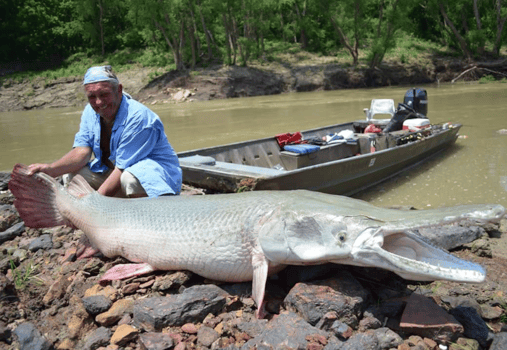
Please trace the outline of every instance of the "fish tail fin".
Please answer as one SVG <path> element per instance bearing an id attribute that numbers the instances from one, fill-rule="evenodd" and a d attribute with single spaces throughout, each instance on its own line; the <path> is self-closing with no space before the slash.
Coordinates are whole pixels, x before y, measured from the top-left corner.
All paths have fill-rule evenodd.
<path id="1" fill-rule="evenodd" d="M 61 187 L 53 177 L 43 173 L 38 173 L 31 175 L 28 168 L 24 165 L 20 164 L 16 164 L 11 174 L 11 179 L 9 183 L 9 188 L 15 197 L 14 204 L 20 216 L 27 226 L 35 228 L 43 228 L 69 224 L 68 222 L 59 210 L 57 202 L 58 191 L 61 191 Z"/>

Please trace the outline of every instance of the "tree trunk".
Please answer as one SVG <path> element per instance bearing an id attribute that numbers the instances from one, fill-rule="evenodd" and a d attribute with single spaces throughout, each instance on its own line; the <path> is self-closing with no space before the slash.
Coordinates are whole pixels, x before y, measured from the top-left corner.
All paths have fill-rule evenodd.
<path id="1" fill-rule="evenodd" d="M 339 39 L 342 44 L 350 53 L 353 58 L 353 63 L 356 67 L 358 63 L 358 52 L 357 50 L 358 46 L 356 41 L 355 48 L 351 46 L 348 39 L 341 28 L 336 22 L 334 18 L 331 16 L 330 18 L 333 25 L 337 33 L 338 33 Z"/>
<path id="2" fill-rule="evenodd" d="M 203 14 L 202 14 L 200 1 L 197 1 L 197 7 L 201 21 L 201 26 L 202 24 L 204 35 L 205 33 L 205 38 L 207 46 L 207 53 L 208 51 L 207 59 L 209 62 L 212 58 L 212 40 L 211 35 L 210 35 L 205 22 Z"/>
<path id="3" fill-rule="evenodd" d="M 192 69 L 195 65 L 195 60 L 194 56 L 200 57 L 201 55 L 201 45 L 199 37 L 199 36 L 195 34 L 198 33 L 197 24 L 195 18 L 194 12 L 191 8 L 190 12 L 191 18 L 191 25 L 190 25 L 188 30 L 191 37 L 190 39 L 193 44 L 192 49 L 192 50 L 196 52 L 192 52 L 193 60 L 193 61 Z"/>
<path id="4" fill-rule="evenodd" d="M 298 19 L 300 30 L 300 41 L 301 47 L 302 49 L 306 49 L 308 45 L 308 41 L 303 23 L 303 18 L 305 14 L 305 9 L 303 9 L 303 13 L 301 13 L 297 4 L 297 2 L 294 3 Z"/>
<path id="5" fill-rule="evenodd" d="M 181 70 L 183 68 L 183 64 L 181 61 L 181 56 L 179 51 L 179 47 L 176 42 L 172 42 L 170 37 L 168 36 L 164 27 L 154 19 L 153 19 L 155 26 L 159 29 L 163 36 L 165 41 L 172 51 L 173 52 L 173 56 L 177 70 Z"/>
<path id="6" fill-rule="evenodd" d="M 222 17 L 224 25 L 227 41 L 228 39 L 228 45 L 226 45 L 227 52 L 228 54 L 229 64 L 231 65 L 235 65 L 236 63 L 236 46 L 235 42 L 234 33 L 228 18 L 225 13 L 224 15 L 223 13 Z"/>
<path id="7" fill-rule="evenodd" d="M 283 14 L 284 13 L 280 12 L 280 29 L 282 33 L 282 39 L 284 43 L 286 40 L 284 28 L 284 25 Z"/>
<path id="8" fill-rule="evenodd" d="M 493 53 L 498 56 L 499 56 L 502 40 L 502 35 L 504 26 L 507 19 L 507 16 L 502 18 L 501 15 L 501 10 L 502 8 L 501 4 L 501 0 L 497 0 L 496 2 L 497 18 L 497 30 L 496 39 L 494 43 L 493 49 Z"/>
<path id="9" fill-rule="evenodd" d="M 104 39 L 103 20 L 103 5 L 101 0 L 98 1 L 99 13 L 99 24 L 100 34 L 101 48 L 101 52 L 102 56 L 105 56 L 105 48 Z"/>
<path id="10" fill-rule="evenodd" d="M 439 2 L 439 6 L 441 13 L 444 18 L 445 21 L 457 39 L 460 46 L 462 50 L 465 55 L 467 61 L 471 61 L 472 59 L 470 51 L 467 44 L 465 40 L 460 34 L 457 30 L 453 23 L 448 16 L 443 5 L 443 3 Z"/>
<path id="11" fill-rule="evenodd" d="M 196 39 L 195 30 L 195 23 L 192 11 L 190 11 L 192 20 L 189 24 L 187 28 L 188 33 L 189 35 L 189 39 L 190 43 L 192 60 L 191 61 L 191 66 L 192 70 L 195 67 L 196 63 L 196 57 L 198 48 L 198 43 Z"/>
<path id="12" fill-rule="evenodd" d="M 478 0 L 473 0 L 473 4 L 474 14 L 476 21 L 477 30 L 481 32 L 482 35 L 482 24 L 479 12 L 478 5 Z M 485 44 L 481 37 L 481 41 L 477 48 L 477 53 L 480 55 L 482 55 L 484 51 L 484 46 Z"/>
<path id="13" fill-rule="evenodd" d="M 387 17 L 387 22 L 385 34 L 382 36 L 381 24 L 383 20 L 384 13 L 384 1 L 381 2 L 379 17 L 378 35 L 377 40 L 381 40 L 384 44 L 381 51 L 376 51 L 373 56 L 370 62 L 370 68 L 372 69 L 379 66 L 383 60 L 384 57 L 388 49 L 388 44 L 393 34 L 394 29 L 393 20 L 388 18 Z M 392 12 L 395 13 L 396 11 L 397 4 L 399 0 L 396 0 L 393 4 Z"/>

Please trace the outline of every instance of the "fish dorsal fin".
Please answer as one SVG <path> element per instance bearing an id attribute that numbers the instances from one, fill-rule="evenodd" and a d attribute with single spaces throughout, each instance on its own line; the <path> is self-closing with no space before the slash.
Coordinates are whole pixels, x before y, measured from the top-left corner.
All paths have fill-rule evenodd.
<path id="1" fill-rule="evenodd" d="M 76 197 L 83 197 L 95 191 L 89 184 L 82 176 L 78 174 L 78 175 L 74 176 L 70 183 L 69 184 L 68 189 L 68 193 Z"/>

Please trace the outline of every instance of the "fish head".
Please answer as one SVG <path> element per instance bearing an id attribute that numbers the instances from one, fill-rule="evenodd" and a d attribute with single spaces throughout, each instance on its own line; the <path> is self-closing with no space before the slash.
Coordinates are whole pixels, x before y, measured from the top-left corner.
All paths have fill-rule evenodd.
<path id="1" fill-rule="evenodd" d="M 314 213 L 307 214 L 291 211 L 277 215 L 277 219 L 270 220 L 263 224 L 259 236 L 259 243 L 266 258 L 273 262 L 289 265 L 313 265 L 326 263 L 338 257 L 345 257 L 351 255 L 354 240 L 351 240 L 345 224 L 336 216 L 328 214 Z"/>
<path id="2" fill-rule="evenodd" d="M 408 280 L 424 281 L 445 280 L 476 283 L 483 282 L 487 272 L 478 264 L 461 259 L 440 248 L 435 246 L 422 236 L 401 225 L 394 229 L 392 223 L 363 215 L 351 216 L 335 215 L 320 211 L 295 211 L 282 213 L 272 216 L 276 219 L 266 221 L 261 229 L 259 236 L 259 244 L 267 259 L 278 264 L 293 265 L 313 265 L 331 263 L 380 268 L 391 271 Z"/>

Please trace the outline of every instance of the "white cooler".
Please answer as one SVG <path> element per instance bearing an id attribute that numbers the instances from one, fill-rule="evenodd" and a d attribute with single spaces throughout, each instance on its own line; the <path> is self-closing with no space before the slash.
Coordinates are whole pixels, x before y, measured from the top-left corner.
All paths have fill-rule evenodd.
<path id="1" fill-rule="evenodd" d="M 416 131 L 422 130 L 430 127 L 430 124 L 429 119 L 421 118 L 417 118 L 415 119 L 408 119 L 404 121 L 403 126 L 403 130 Z"/>

